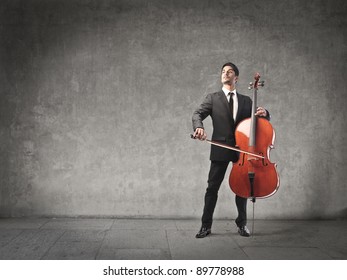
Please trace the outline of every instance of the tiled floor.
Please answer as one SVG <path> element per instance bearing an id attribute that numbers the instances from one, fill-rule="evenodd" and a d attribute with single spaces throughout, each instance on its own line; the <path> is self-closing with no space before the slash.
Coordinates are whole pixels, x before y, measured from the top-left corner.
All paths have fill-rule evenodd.
<path id="1" fill-rule="evenodd" d="M 7 260 L 49 259 L 58 260 L 71 259 L 128 260 L 136 259 L 145 260 L 178 260 L 221 259 L 244 260 L 270 260 L 274 259 L 295 260 L 310 259 L 314 260 L 347 259 L 347 220 L 309 221 L 291 221 L 285 220 L 277 221 L 255 220 L 255 232 L 253 236 L 248 238 L 239 236 L 233 222 L 224 220 L 215 220 L 211 235 L 203 239 L 196 239 L 195 235 L 200 225 L 199 220 L 162 220 L 140 219 L 118 219 L 62 218 L 52 219 L 46 218 L 0 219 L 0 259 Z"/>

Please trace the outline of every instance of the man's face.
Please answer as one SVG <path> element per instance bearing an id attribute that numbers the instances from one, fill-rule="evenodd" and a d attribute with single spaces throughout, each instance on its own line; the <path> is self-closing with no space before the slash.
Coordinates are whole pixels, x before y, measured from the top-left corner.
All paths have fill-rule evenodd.
<path id="1" fill-rule="evenodd" d="M 234 87 L 238 79 L 238 76 L 235 76 L 235 73 L 231 66 L 225 66 L 222 70 L 221 76 L 221 80 L 222 84 L 233 85 Z"/>

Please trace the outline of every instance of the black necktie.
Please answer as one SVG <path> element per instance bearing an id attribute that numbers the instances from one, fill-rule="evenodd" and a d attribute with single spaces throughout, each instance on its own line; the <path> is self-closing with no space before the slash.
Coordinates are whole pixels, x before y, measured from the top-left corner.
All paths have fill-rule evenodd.
<path id="1" fill-rule="evenodd" d="M 232 99 L 233 93 L 231 92 L 229 92 L 230 100 L 229 98 L 229 103 L 230 111 L 233 118 L 233 97 Z"/>

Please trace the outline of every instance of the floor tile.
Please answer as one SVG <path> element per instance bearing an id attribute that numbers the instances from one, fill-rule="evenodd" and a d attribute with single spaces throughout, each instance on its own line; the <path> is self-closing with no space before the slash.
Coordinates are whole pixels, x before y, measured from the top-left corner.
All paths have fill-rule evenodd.
<path id="1" fill-rule="evenodd" d="M 35 259 L 40 259 L 49 249 L 62 235 L 64 231 L 58 230 L 23 230 L 19 235 L 4 246 L 0 248 L 0 259 L 20 259 L 24 260 Z"/>
<path id="2" fill-rule="evenodd" d="M 176 225 L 175 220 L 155 219 L 115 219 L 111 229 L 125 229 L 129 230 L 134 229 L 155 230 L 176 229 Z"/>
<path id="3" fill-rule="evenodd" d="M 168 249 L 115 249 L 111 247 L 104 247 L 99 253 L 97 257 L 97 259 L 102 260 L 110 260 L 108 259 L 117 260 L 167 260 L 171 259 L 170 253 Z"/>
<path id="4" fill-rule="evenodd" d="M 216 234 L 212 234 L 204 238 L 199 239 L 195 238 L 196 231 L 175 231 L 171 232 L 168 232 L 168 239 L 170 247 L 170 251 L 173 259 L 181 259 L 179 260 L 189 259 L 247 259 L 247 257 L 237 244 L 235 242 L 231 236 L 230 233 L 226 232 Z"/>
<path id="5" fill-rule="evenodd" d="M 246 247 L 242 248 L 249 258 L 253 260 L 329 260 L 332 258 L 323 252 L 319 248 L 291 247 Z"/>
<path id="6" fill-rule="evenodd" d="M 50 220 L 41 228 L 46 229 L 89 229 L 93 230 L 98 229 L 106 230 L 111 228 L 114 222 L 114 219 L 106 219 L 74 218 L 56 218 L 52 219 L 48 219 Z"/>
<path id="7" fill-rule="evenodd" d="M 46 260 L 91 260 L 95 259 L 101 244 L 100 242 L 85 242 L 56 242 L 50 249 L 42 258 Z"/>
<path id="8" fill-rule="evenodd" d="M 46 222 L 47 224 L 48 219 L 42 218 L 0 218 L 0 229 L 38 229 L 42 227 Z"/>
<path id="9" fill-rule="evenodd" d="M 149 230 L 140 229 L 136 230 L 111 230 L 107 232 L 102 246 L 107 246 L 112 247 L 116 249 L 167 249 L 168 247 L 167 239 L 166 235 L 166 231 L 162 230 Z"/>

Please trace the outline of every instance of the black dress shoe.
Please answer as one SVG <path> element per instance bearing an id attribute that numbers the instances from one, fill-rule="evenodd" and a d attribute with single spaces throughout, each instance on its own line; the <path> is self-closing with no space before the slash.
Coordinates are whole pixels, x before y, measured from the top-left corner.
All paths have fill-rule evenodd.
<path id="1" fill-rule="evenodd" d="M 241 236 L 248 237 L 250 236 L 250 232 L 248 228 L 245 226 L 241 226 L 240 228 L 239 226 L 238 232 Z"/>
<path id="2" fill-rule="evenodd" d="M 211 234 L 211 229 L 212 228 L 202 227 L 201 228 L 198 233 L 197 233 L 195 237 L 198 238 L 203 238 L 210 234 Z"/>

